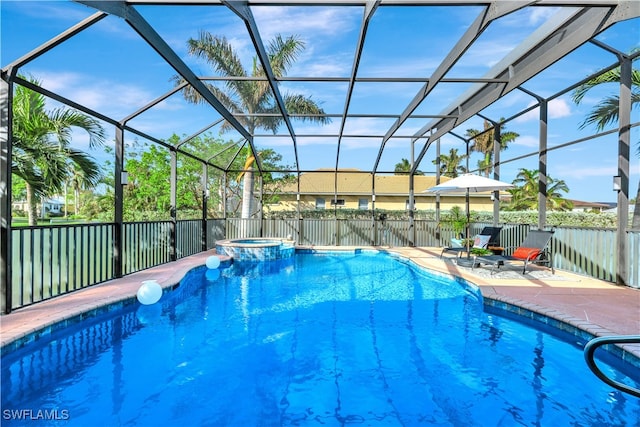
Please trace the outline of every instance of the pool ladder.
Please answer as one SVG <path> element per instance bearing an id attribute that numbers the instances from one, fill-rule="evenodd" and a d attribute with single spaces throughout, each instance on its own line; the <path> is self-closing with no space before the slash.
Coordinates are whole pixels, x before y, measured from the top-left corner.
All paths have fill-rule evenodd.
<path id="1" fill-rule="evenodd" d="M 596 364 L 594 358 L 594 353 L 597 348 L 603 345 L 610 344 L 618 344 L 627 343 L 640 344 L 640 335 L 628 335 L 626 336 L 618 336 L 600 337 L 592 339 L 585 345 L 584 352 L 585 359 L 588 366 L 595 375 L 607 384 L 619 390 L 640 398 L 640 390 L 612 379 L 605 375 Z"/>

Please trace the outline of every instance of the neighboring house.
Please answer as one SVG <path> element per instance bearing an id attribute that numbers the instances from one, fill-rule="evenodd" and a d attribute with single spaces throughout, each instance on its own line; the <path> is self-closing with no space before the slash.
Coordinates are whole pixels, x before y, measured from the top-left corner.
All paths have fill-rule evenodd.
<path id="1" fill-rule="evenodd" d="M 64 214 L 64 210 L 65 204 L 64 200 L 61 198 L 51 198 L 49 199 L 45 199 L 42 204 L 43 213 L 47 214 L 60 215 Z"/>
<path id="2" fill-rule="evenodd" d="M 27 208 L 27 201 L 25 200 L 18 200 L 16 201 L 12 201 L 11 207 L 12 211 L 21 211 L 26 212 Z"/>
<path id="3" fill-rule="evenodd" d="M 374 183 L 371 173 L 363 172 L 356 169 L 343 169 L 337 173 L 337 180 L 333 171 L 319 169 L 318 171 L 302 173 L 300 177 L 300 208 L 304 210 L 313 209 L 330 210 L 336 208 L 371 210 L 375 201 L 375 209 L 392 210 L 407 210 L 409 206 L 409 175 L 386 175 L 376 174 Z M 436 210 L 436 195 L 424 191 L 436 185 L 436 176 L 414 176 L 414 206 L 416 210 Z M 267 206 L 271 211 L 297 210 L 296 192 L 299 184 L 294 181 L 277 192 L 279 203 Z M 493 205 L 490 192 L 470 194 L 470 209 L 476 211 L 492 211 Z M 440 199 L 440 210 L 448 210 L 453 206 L 465 207 L 465 193 L 461 192 L 456 194 L 441 194 Z M 440 182 L 445 182 L 451 178 L 442 177 Z"/>
<path id="4" fill-rule="evenodd" d="M 593 202 L 589 202 L 577 200 L 568 200 L 573 203 L 573 207 L 572 211 L 577 212 L 603 212 L 612 208 L 611 204 L 605 203 Z"/>
<path id="5" fill-rule="evenodd" d="M 64 214 L 65 203 L 63 198 L 50 198 L 44 200 L 42 204 L 38 206 L 38 214 L 41 215 L 51 214 L 54 216 L 59 216 Z M 12 211 L 21 211 L 26 212 L 28 208 L 28 204 L 27 201 L 12 201 Z"/>

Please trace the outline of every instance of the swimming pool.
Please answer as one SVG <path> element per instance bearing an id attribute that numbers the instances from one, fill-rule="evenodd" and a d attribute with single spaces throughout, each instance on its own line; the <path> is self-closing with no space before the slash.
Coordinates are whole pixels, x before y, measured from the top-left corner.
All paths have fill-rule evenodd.
<path id="1" fill-rule="evenodd" d="M 365 252 L 356 254 L 298 253 L 293 258 L 265 263 L 236 263 L 213 274 L 205 268 L 196 268 L 155 306 L 141 306 L 136 302 L 83 321 L 2 357 L 2 401 L 3 425 L 124 425 L 141 426 L 174 425 L 250 426 L 259 425 L 436 425 L 440 426 L 499 425 L 635 425 L 640 416 L 640 399 L 625 396 L 604 385 L 586 368 L 580 348 L 556 336 L 498 315 L 483 312 L 481 297 L 463 282 L 427 272 L 383 253 Z M 60 420 L 18 420 L 14 415 L 33 418 L 38 412 Z M 633 384 L 619 372 L 603 368 L 618 380 Z"/>

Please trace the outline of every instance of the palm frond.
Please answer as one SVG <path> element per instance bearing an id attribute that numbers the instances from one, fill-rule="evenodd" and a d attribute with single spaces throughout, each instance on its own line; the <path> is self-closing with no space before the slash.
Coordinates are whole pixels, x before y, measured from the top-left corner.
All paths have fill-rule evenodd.
<path id="1" fill-rule="evenodd" d="M 285 39 L 279 34 L 269 43 L 268 52 L 271 67 L 276 77 L 282 77 L 286 75 L 286 71 L 295 61 L 304 48 L 305 46 L 304 42 L 294 36 L 290 36 Z"/>
<path id="2" fill-rule="evenodd" d="M 204 59 L 212 65 L 217 73 L 224 76 L 234 76 L 238 77 L 247 76 L 239 58 L 234 51 L 232 47 L 225 37 L 221 37 L 215 36 L 206 31 L 200 31 L 197 39 L 190 39 L 187 41 L 189 54 Z"/>
<path id="3" fill-rule="evenodd" d="M 73 163 L 79 172 L 78 177 L 82 187 L 89 188 L 96 186 L 102 180 L 102 174 L 96 161 L 88 154 L 78 150 L 72 149 L 68 149 L 66 154 Z"/>
<path id="4" fill-rule="evenodd" d="M 331 122 L 330 118 L 326 117 L 325 112 L 311 97 L 306 97 L 299 94 L 290 94 L 288 93 L 283 95 L 286 109 L 289 113 L 298 114 L 304 114 L 315 115 L 311 117 L 297 117 L 296 119 L 305 122 L 312 122 L 324 124 L 327 124 Z"/>
<path id="5" fill-rule="evenodd" d="M 619 115 L 619 95 L 612 95 L 607 97 L 592 109 L 580 126 L 581 129 L 589 125 L 595 125 L 598 130 L 602 131 L 608 126 L 618 121 Z M 640 104 L 640 91 L 634 91 L 631 95 L 631 106 Z"/>
<path id="6" fill-rule="evenodd" d="M 89 146 L 94 147 L 102 145 L 106 137 L 105 131 L 99 121 L 85 114 L 71 109 L 63 108 L 59 108 L 52 111 L 49 115 L 51 126 L 59 141 L 65 146 L 69 144 L 71 140 L 72 132 L 73 128 L 79 128 L 85 130 L 89 135 Z"/>
<path id="7" fill-rule="evenodd" d="M 251 134 L 259 127 L 275 133 L 283 120 L 270 86 L 266 80 L 229 80 L 223 86 L 207 84 L 208 88 L 223 105 L 234 114 L 242 113 L 247 115 L 236 117 Z M 191 55 L 204 59 L 222 76 L 238 76 L 243 77 L 248 75 L 230 43 L 223 37 L 215 36 L 207 32 L 200 32 L 198 38 L 188 40 L 188 48 Z M 293 35 L 285 38 L 277 34 L 268 46 L 269 61 L 274 74 L 279 77 L 284 76 L 304 47 L 304 43 Z M 291 114 L 309 114 L 315 117 L 302 117 L 300 120 L 322 123 L 329 123 L 330 119 L 326 117 L 324 112 L 315 101 L 302 95 L 284 94 L 283 98 L 287 112 Z M 191 102 L 202 102 L 201 96 L 189 86 L 183 89 L 184 98 Z M 254 77 L 265 77 L 264 69 L 254 56 L 251 71 Z M 221 131 L 231 130 L 229 123 L 225 122 L 221 127 Z M 184 79 L 173 77 L 175 84 L 181 84 Z"/>
<path id="8" fill-rule="evenodd" d="M 592 79 L 577 87 L 573 92 L 572 99 L 576 104 L 580 104 L 586 94 L 592 89 L 606 83 L 620 83 L 620 67 L 608 71 Z M 633 69 L 632 72 L 632 86 L 636 87 L 640 86 L 640 70 Z"/>

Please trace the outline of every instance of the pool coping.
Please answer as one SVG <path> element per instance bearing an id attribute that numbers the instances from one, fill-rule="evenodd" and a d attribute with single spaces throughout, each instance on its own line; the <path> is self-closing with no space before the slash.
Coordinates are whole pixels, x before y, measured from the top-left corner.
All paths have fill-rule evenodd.
<path id="1" fill-rule="evenodd" d="M 490 282 L 471 276 L 440 257 L 441 248 L 399 248 L 364 246 L 341 247 L 323 246 L 296 246 L 296 251 L 349 252 L 368 250 L 394 254 L 429 270 L 460 278 L 478 289 L 485 307 L 489 307 L 536 321 L 566 332 L 585 340 L 595 337 L 617 335 L 634 335 L 640 333 L 640 290 L 617 286 L 610 283 L 565 272 L 560 273 L 572 276 L 570 291 L 553 294 L 554 284 L 525 283 L 534 281 L 524 279 L 513 285 L 513 279 L 502 282 L 496 278 Z M 0 316 L 0 349 L 1 353 L 10 352 L 68 324 L 103 312 L 115 304 L 119 306 L 136 303 L 135 295 L 141 283 L 146 280 L 154 279 L 165 289 L 175 287 L 190 270 L 205 265 L 207 257 L 214 255 L 219 256 L 222 262 L 230 262 L 229 257 L 216 254 L 214 249 L 155 267 L 16 310 L 10 314 Z M 613 319 L 631 319 L 631 322 L 611 322 L 611 317 L 594 321 L 594 313 L 586 304 L 574 304 L 565 300 L 578 297 L 599 300 L 594 309 L 601 308 L 607 301 L 600 292 L 593 293 L 593 289 L 606 289 L 606 294 L 615 293 L 616 298 L 607 305 L 614 313 Z M 621 350 L 619 357 L 636 365 L 640 360 L 640 345 L 616 345 Z M 535 300 L 547 293 L 552 297 L 541 299 L 546 302 L 543 306 Z M 585 295 L 580 294 L 580 289 L 585 290 Z M 552 304 L 561 300 L 564 304 Z"/>

